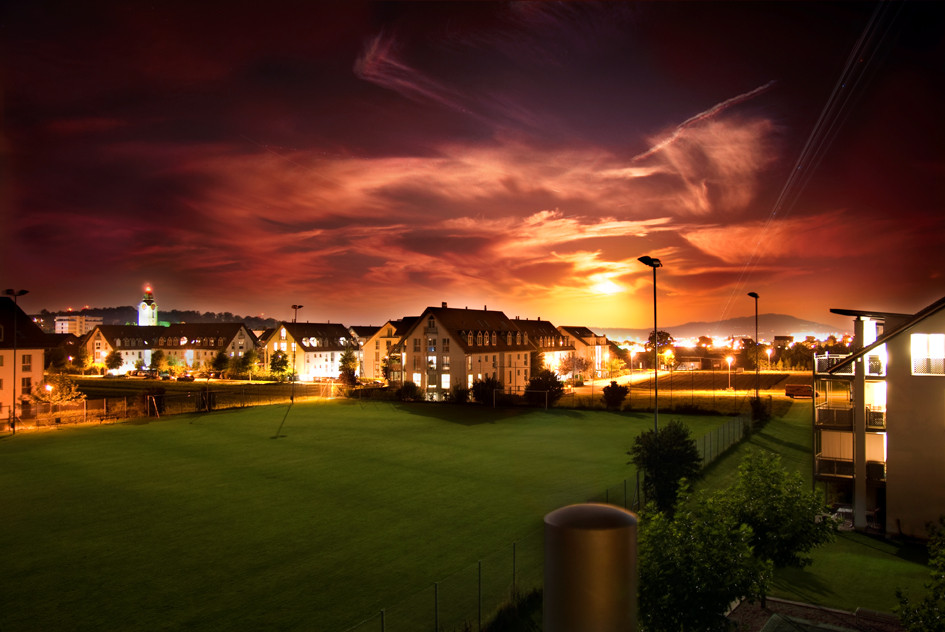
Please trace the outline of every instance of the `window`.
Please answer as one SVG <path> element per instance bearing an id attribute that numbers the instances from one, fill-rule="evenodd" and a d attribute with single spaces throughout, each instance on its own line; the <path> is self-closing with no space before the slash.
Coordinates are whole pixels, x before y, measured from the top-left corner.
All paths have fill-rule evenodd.
<path id="1" fill-rule="evenodd" d="M 380 339 L 376 339 L 378 340 L 375 340 L 375 349 L 379 349 L 380 347 Z"/>
<path id="2" fill-rule="evenodd" d="M 497 343 L 497 334 L 494 330 L 491 335 L 491 343 L 494 347 Z"/>
<path id="3" fill-rule="evenodd" d="M 428 353 L 435 353 L 436 349 L 436 338 L 431 337 L 427 339 L 427 349 Z"/>
<path id="4" fill-rule="evenodd" d="M 0 367 L 3 367 L 4 365 L 4 357 L 1 353 L 0 355 Z"/>
<path id="5" fill-rule="evenodd" d="M 483 341 L 482 332 L 477 332 L 476 337 L 476 344 L 478 345 L 482 345 Z"/>
<path id="6" fill-rule="evenodd" d="M 473 343 L 473 335 L 471 331 L 467 334 L 467 343 L 468 345 L 472 345 Z"/>
<path id="7" fill-rule="evenodd" d="M 443 370 L 447 370 L 448 371 L 450 367 L 450 358 L 448 355 L 443 357 Z"/>
<path id="8" fill-rule="evenodd" d="M 21 356 L 22 368 L 22 372 L 31 372 L 32 366 L 32 358 L 31 354 L 25 354 Z"/>
<path id="9" fill-rule="evenodd" d="M 419 353 L 421 350 L 421 342 L 419 338 L 414 338 L 413 341 L 413 351 Z"/>
<path id="10" fill-rule="evenodd" d="M 32 391 L 31 378 L 29 377 L 22 377 L 21 380 L 21 395 L 29 395 Z"/>
<path id="11" fill-rule="evenodd" d="M 448 354 L 450 350 L 449 349 L 449 338 L 443 338 L 442 341 L 442 351 L 444 354 Z"/>
<path id="12" fill-rule="evenodd" d="M 447 391 L 450 387 L 450 374 L 442 374 L 441 377 L 441 388 Z"/>
<path id="13" fill-rule="evenodd" d="M 521 332 L 516 332 L 516 345 L 520 345 L 521 343 L 522 338 L 521 337 Z"/>
<path id="14" fill-rule="evenodd" d="M 428 326 L 427 324 L 428 329 L 434 329 L 435 327 L 435 320 L 433 316 L 430 316 L 428 320 Z"/>
<path id="15" fill-rule="evenodd" d="M 911 334 L 912 356 L 912 375 L 945 375 L 945 334 Z"/>

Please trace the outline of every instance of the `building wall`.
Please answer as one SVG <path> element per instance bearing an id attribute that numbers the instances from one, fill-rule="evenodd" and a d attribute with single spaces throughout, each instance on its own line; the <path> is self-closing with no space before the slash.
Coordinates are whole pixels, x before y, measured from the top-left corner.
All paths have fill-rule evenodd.
<path id="1" fill-rule="evenodd" d="M 887 342 L 887 350 L 889 357 L 887 395 L 887 533 L 914 536 L 926 536 L 926 523 L 935 523 L 945 512 L 945 375 L 912 375 L 911 333 L 945 333 L 945 310 L 920 322 L 912 329 Z"/>
<path id="2" fill-rule="evenodd" d="M 17 348 L 15 359 L 13 349 L 0 349 L 0 420 L 5 420 L 9 418 L 12 405 L 16 396 L 21 400 L 30 394 L 32 388 L 43 382 L 44 349 Z M 16 362 L 16 384 L 14 384 L 14 362 Z"/>

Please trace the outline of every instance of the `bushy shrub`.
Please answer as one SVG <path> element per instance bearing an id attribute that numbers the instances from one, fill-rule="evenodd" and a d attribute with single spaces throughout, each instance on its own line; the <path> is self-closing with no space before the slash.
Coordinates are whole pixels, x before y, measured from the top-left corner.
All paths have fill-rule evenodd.
<path id="1" fill-rule="evenodd" d="M 455 384 L 451 387 L 447 398 L 450 403 L 459 404 L 465 404 L 469 401 L 470 390 L 459 384 Z"/>
<path id="2" fill-rule="evenodd" d="M 564 388 L 557 375 L 553 372 L 549 370 L 542 370 L 534 377 L 530 379 L 525 395 L 526 401 L 533 406 L 546 406 L 551 407 L 561 398 L 564 392 Z"/>
<path id="3" fill-rule="evenodd" d="M 422 395 L 421 390 L 418 385 L 411 381 L 405 381 L 397 391 L 397 399 L 400 401 L 416 401 L 422 399 Z"/>
<path id="4" fill-rule="evenodd" d="M 603 388 L 603 398 L 605 405 L 608 409 L 620 409 L 624 400 L 629 392 L 629 387 L 625 385 L 620 385 L 615 381 L 611 381 L 610 385 Z"/>
<path id="5" fill-rule="evenodd" d="M 485 379 L 475 381 L 472 386 L 472 396 L 475 401 L 484 404 L 493 404 L 496 391 L 501 391 L 503 387 L 502 383 L 497 379 L 493 377 L 486 377 Z"/>

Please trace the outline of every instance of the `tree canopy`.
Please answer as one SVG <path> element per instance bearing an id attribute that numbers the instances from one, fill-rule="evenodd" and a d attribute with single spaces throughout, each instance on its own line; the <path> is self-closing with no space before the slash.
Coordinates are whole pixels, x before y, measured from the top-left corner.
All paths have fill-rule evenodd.
<path id="1" fill-rule="evenodd" d="M 927 592 L 920 601 L 914 602 L 900 589 L 895 592 L 900 604 L 896 610 L 901 622 L 909 632 L 945 632 L 945 521 L 941 520 L 939 525 L 930 529 L 930 538 L 928 543 L 930 580 L 925 584 Z"/>
<path id="2" fill-rule="evenodd" d="M 116 350 L 112 350 L 105 358 L 105 365 L 107 369 L 112 370 L 116 370 L 120 368 L 123 364 L 123 359 L 120 353 Z"/>
<path id="3" fill-rule="evenodd" d="M 671 513 L 675 506 L 681 479 L 694 480 L 700 476 L 702 460 L 695 442 L 688 427 L 678 420 L 673 420 L 658 429 L 659 432 L 647 431 L 637 436 L 629 452 L 631 462 L 644 473 L 643 488 L 647 500 L 653 502 L 659 511 Z"/>
<path id="4" fill-rule="evenodd" d="M 537 406 L 551 406 L 561 398 L 564 392 L 564 388 L 556 374 L 550 370 L 542 369 L 536 376 L 530 379 L 525 395 L 526 400 L 532 405 Z"/>

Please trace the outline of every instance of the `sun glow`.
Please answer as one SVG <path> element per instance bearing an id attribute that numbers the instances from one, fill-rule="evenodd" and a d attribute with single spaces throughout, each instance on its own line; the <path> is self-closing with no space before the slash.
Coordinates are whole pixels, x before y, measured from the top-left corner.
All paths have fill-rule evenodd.
<path id="1" fill-rule="evenodd" d="M 609 279 L 607 280 L 603 280 L 595 284 L 590 287 L 591 291 L 601 294 L 610 295 L 620 292 L 623 288 Z"/>

